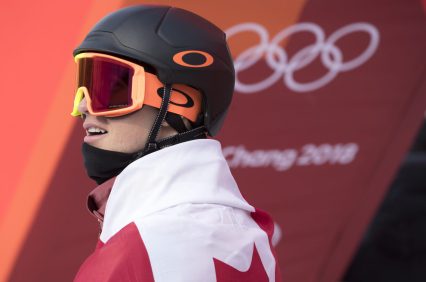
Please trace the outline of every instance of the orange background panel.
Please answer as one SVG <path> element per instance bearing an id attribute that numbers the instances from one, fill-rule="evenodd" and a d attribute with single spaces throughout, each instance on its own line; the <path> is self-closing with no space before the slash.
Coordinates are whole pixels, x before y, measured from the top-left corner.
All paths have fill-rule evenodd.
<path id="1" fill-rule="evenodd" d="M 100 16 L 118 7 L 121 1 L 68 1 L 31 1 L 13 1 L 2 3 L 0 31 L 3 37 L 0 52 L 2 56 L 1 82 L 4 101 L 8 103 L 0 112 L 0 117 L 3 134 L 0 143 L 0 153 L 3 158 L 3 166 L 0 171 L 2 182 L 0 189 L 0 247 L 2 255 L 0 257 L 0 282 L 6 279 L 34 217 L 37 213 L 39 203 L 43 196 L 74 122 L 69 116 L 70 102 L 73 98 L 74 76 L 74 68 L 72 60 L 72 50 L 87 31 Z"/>

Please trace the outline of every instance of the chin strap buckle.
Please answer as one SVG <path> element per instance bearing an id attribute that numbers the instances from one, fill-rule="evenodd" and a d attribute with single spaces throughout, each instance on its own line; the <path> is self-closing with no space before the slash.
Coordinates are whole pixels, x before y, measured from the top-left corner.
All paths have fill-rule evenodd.
<path id="1" fill-rule="evenodd" d="M 158 150 L 159 148 L 158 144 L 156 143 L 151 142 L 147 143 L 144 150 L 138 153 L 137 158 L 139 158 L 143 156 L 147 155 Z"/>
<path id="2" fill-rule="evenodd" d="M 157 143 L 148 143 L 146 150 L 146 151 L 151 152 L 157 150 L 158 146 Z"/>

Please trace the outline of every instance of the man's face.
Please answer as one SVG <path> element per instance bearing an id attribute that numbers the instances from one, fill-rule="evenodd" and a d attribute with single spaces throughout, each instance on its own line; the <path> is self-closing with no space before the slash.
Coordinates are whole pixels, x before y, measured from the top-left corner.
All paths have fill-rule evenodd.
<path id="1" fill-rule="evenodd" d="M 83 126 L 86 132 L 84 142 L 101 149 L 126 153 L 133 153 L 143 149 L 147 140 L 151 128 L 157 114 L 157 110 L 149 106 L 145 106 L 140 110 L 124 116 L 111 118 L 93 116 L 88 113 L 87 108 L 86 99 L 84 98 L 80 103 L 78 108 L 79 112 L 85 115 Z"/>

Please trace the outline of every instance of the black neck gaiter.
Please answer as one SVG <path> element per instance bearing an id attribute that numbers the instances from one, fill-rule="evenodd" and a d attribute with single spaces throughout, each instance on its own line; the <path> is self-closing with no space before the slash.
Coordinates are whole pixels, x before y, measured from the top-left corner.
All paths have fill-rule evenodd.
<path id="1" fill-rule="evenodd" d="M 137 153 L 124 153 L 105 150 L 94 147 L 86 143 L 83 143 L 82 148 L 82 152 L 87 175 L 92 179 L 99 185 L 103 183 L 113 177 L 116 176 L 123 171 L 125 167 L 135 160 L 137 159 Z"/>

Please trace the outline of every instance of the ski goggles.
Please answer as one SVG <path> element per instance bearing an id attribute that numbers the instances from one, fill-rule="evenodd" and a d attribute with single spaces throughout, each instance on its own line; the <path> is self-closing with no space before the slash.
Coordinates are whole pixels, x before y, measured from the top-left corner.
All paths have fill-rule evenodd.
<path id="1" fill-rule="evenodd" d="M 84 97 L 86 99 L 88 112 L 94 116 L 116 117 L 131 113 L 142 108 L 143 105 L 147 105 L 157 108 L 161 108 L 164 86 L 155 75 L 145 71 L 144 67 L 126 60 L 105 54 L 97 53 L 81 53 L 74 57 L 77 65 L 77 85 L 72 116 L 80 116 L 83 114 L 78 111 L 78 107 Z M 201 110 L 201 96 L 200 92 L 193 88 L 182 84 L 173 84 L 169 104 L 168 111 L 181 115 L 194 122 L 196 121 Z"/>

